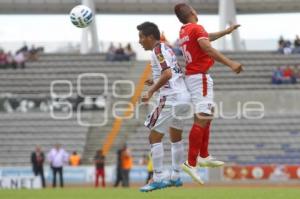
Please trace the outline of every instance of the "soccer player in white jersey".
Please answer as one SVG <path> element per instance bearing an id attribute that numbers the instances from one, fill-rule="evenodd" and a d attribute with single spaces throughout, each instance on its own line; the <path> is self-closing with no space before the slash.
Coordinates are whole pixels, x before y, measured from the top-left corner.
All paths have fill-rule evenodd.
<path id="1" fill-rule="evenodd" d="M 142 98 L 142 102 L 148 102 L 155 92 L 159 92 L 159 102 L 157 107 L 149 115 L 144 125 L 150 129 L 149 140 L 151 147 L 151 154 L 153 162 L 153 167 L 154 173 L 152 182 L 151 182 L 140 189 L 140 191 L 145 192 L 152 191 L 158 189 L 165 188 L 169 186 L 181 186 L 182 182 L 179 175 L 180 166 L 183 162 L 184 149 L 182 141 L 183 122 L 177 117 L 186 113 L 189 109 L 188 104 L 190 100 L 190 97 L 185 85 L 182 72 L 177 62 L 176 56 L 170 47 L 165 44 L 160 42 L 160 32 L 156 24 L 149 22 L 145 22 L 137 26 L 139 33 L 139 42 L 146 51 L 151 50 L 151 60 L 153 83 L 146 94 Z M 172 159 L 172 171 L 171 176 L 166 176 L 163 170 L 163 166 L 164 152 L 162 140 L 163 137 L 168 131 L 170 134 Z"/>

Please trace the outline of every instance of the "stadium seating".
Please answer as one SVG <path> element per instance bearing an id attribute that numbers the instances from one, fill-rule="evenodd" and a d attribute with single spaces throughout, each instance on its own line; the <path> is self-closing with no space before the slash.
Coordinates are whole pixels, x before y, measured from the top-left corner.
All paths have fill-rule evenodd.
<path id="1" fill-rule="evenodd" d="M 227 120 L 220 118 L 215 120 L 213 125 L 210 148 L 213 155 L 227 162 L 246 164 L 269 163 L 299 163 L 299 158 L 294 158 L 300 155 L 300 136 L 299 115 L 284 113 L 277 114 L 267 114 L 264 119 L 252 121 L 246 120 Z M 91 164 L 91 160 L 96 150 L 101 148 L 107 134 L 111 129 L 114 119 L 111 115 L 107 116 L 107 125 L 100 127 L 89 127 L 79 126 L 75 115 L 70 120 L 53 120 L 48 113 L 16 113 L 0 113 L 0 165 L 24 165 L 29 164 L 29 155 L 35 144 L 41 144 L 46 151 L 57 142 L 61 142 L 69 152 L 76 149 L 83 157 L 84 163 Z M 75 55 L 49 54 L 43 56 L 36 62 L 28 62 L 25 70 L 1 70 L 0 79 L 0 94 L 9 93 L 16 94 L 21 97 L 40 98 L 50 97 L 50 85 L 53 80 L 69 80 L 73 85 L 73 93 L 77 93 L 77 78 L 79 74 L 93 72 L 106 74 L 108 78 L 108 92 L 107 101 L 109 99 L 108 112 L 111 112 L 111 105 L 117 100 L 128 101 L 129 99 L 111 97 L 113 81 L 132 79 L 135 83 L 147 62 L 106 62 L 103 55 Z M 227 68 L 218 64 L 214 66 L 211 73 L 214 79 L 216 93 L 222 91 L 226 92 L 234 91 L 246 95 L 250 91 L 265 91 L 280 92 L 284 89 L 293 92 L 300 88 L 300 84 L 292 85 L 271 85 L 271 78 L 272 72 L 276 67 L 288 64 L 300 64 L 300 55 L 280 55 L 269 52 L 241 52 L 237 53 L 227 52 L 228 56 L 241 61 L 245 66 L 245 72 L 240 75 L 235 75 Z M 142 117 L 124 121 L 121 130 L 107 158 L 107 164 L 115 164 L 115 151 L 122 143 L 127 142 L 129 147 L 133 150 L 134 159 L 136 163 L 149 149 L 147 141 L 148 132 L 142 124 L 147 111 L 141 110 Z M 84 92 L 97 95 L 101 91 L 103 82 L 91 78 L 83 80 Z M 68 91 L 68 87 L 62 86 L 57 86 L 54 91 L 61 93 Z M 98 118 L 96 113 L 87 114 L 83 119 L 94 120 Z M 188 120 L 185 130 L 185 138 L 192 122 Z M 129 90 L 121 85 L 118 93 L 124 93 Z M 166 143 L 167 155 L 170 151 L 170 144 Z M 171 159 L 167 157 L 166 162 L 170 163 Z"/>
<path id="2" fill-rule="evenodd" d="M 46 153 L 56 143 L 61 143 L 67 150 L 70 154 L 74 149 L 81 155 L 85 153 L 84 160 L 90 164 L 90 160 L 97 149 L 101 148 L 101 142 L 106 132 L 109 132 L 113 119 L 110 115 L 108 119 L 107 126 L 95 128 L 79 125 L 75 113 L 70 119 L 64 120 L 56 120 L 51 117 L 50 113 L 33 112 L 27 113 L 14 112 L 14 113 L 2 113 L 0 115 L 0 165 L 26 165 L 30 164 L 29 159 L 30 153 L 38 143 Z M 105 62 L 105 55 L 86 55 L 64 54 L 46 54 L 41 56 L 39 60 L 34 62 L 28 62 L 25 69 L 21 70 L 12 70 L 14 69 L 1 70 L 0 79 L 0 94 L 4 95 L 8 93 L 23 99 L 29 98 L 31 99 L 40 98 L 44 99 L 50 97 L 50 86 L 52 81 L 57 80 L 69 80 L 72 84 L 72 88 L 73 96 L 78 93 L 77 86 L 77 79 L 79 74 L 86 73 L 102 73 L 107 76 L 108 92 L 106 98 L 109 102 L 113 103 L 112 86 L 114 81 L 128 78 L 127 73 L 129 73 L 131 64 L 130 62 Z M 83 92 L 88 95 L 98 95 L 103 93 L 104 87 L 104 81 L 90 77 L 82 80 Z M 96 113 L 82 112 L 81 117 L 82 120 L 92 122 L 97 118 L 100 119 Z M 59 84 L 54 89 L 55 93 L 60 94 L 65 94 L 69 92 L 69 87 L 65 85 Z M 117 88 L 117 93 L 122 94 L 127 88 L 120 84 Z M 64 113 L 54 113 L 60 115 L 67 115 Z"/>
<path id="3" fill-rule="evenodd" d="M 123 75 L 127 73 L 129 69 L 130 63 L 116 62 L 111 62 L 99 61 L 97 56 L 94 56 L 95 60 L 88 60 L 88 58 L 78 58 L 75 60 L 71 56 L 71 60 L 59 61 L 47 60 L 49 56 L 45 58 L 41 57 L 41 61 L 27 63 L 26 70 L 2 70 L 0 76 L 0 93 L 12 93 L 17 94 L 21 97 L 35 96 L 37 93 L 41 96 L 50 96 L 50 86 L 52 81 L 57 80 L 66 80 L 71 82 L 73 86 L 73 93 L 76 93 L 78 75 L 85 73 L 104 73 L 108 79 L 108 88 L 111 92 L 111 85 L 115 80 L 124 79 Z M 95 81 L 95 78 L 90 77 L 83 80 L 83 85 L 88 85 L 88 87 L 84 90 L 95 95 L 100 94 L 99 90 L 103 90 L 104 84 L 102 80 Z M 69 89 L 66 87 L 61 87 L 56 91 L 67 93 Z"/>
<path id="4" fill-rule="evenodd" d="M 271 85 L 271 78 L 274 70 L 278 67 L 289 65 L 293 65 L 292 66 L 300 64 L 300 55 L 297 54 L 293 55 L 283 55 L 277 54 L 270 52 L 236 52 L 238 53 L 227 52 L 226 55 L 233 59 L 241 62 L 244 66 L 244 73 L 237 75 L 232 72 L 229 68 L 223 65 L 216 63 L 211 71 L 211 75 L 214 80 L 215 91 L 222 90 L 257 90 L 290 89 L 300 89 L 300 84 L 292 85 L 285 84 L 283 85 Z M 182 65 L 184 64 L 182 59 L 179 60 Z"/>
<path id="5" fill-rule="evenodd" d="M 57 143 L 62 144 L 65 149 L 70 153 L 75 150 L 82 154 L 84 150 L 88 128 L 82 126 L 78 126 L 76 117 L 66 120 L 56 120 L 52 118 L 49 113 L 0 113 L 0 165 L 6 166 L 7 165 L 28 165 L 30 162 L 30 153 L 35 149 L 35 145 L 41 145 L 43 150 L 47 152 Z M 84 114 L 81 116 L 86 119 L 87 115 Z"/>
<path id="6" fill-rule="evenodd" d="M 238 120 L 220 119 L 214 120 L 210 139 L 210 152 L 212 154 L 228 163 L 251 164 L 268 164 L 272 163 L 277 164 L 299 164 L 300 146 L 300 125 L 299 121 L 300 115 L 280 115 L 280 117 L 276 116 L 267 116 L 259 120 L 250 120 L 242 119 Z M 142 126 L 140 126 L 135 133 L 131 135 L 128 144 L 130 146 L 137 161 L 145 154 L 149 153 L 148 136 L 148 129 Z M 166 155 L 165 162 L 171 164 L 169 136 L 166 135 L 164 143 L 165 143 Z M 193 121 L 189 119 L 186 123 L 184 131 L 184 142 L 186 149 L 188 145 L 188 133 Z"/>

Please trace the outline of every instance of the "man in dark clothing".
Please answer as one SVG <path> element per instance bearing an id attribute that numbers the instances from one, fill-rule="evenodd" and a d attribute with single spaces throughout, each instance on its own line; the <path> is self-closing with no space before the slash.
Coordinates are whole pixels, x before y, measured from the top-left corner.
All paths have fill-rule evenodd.
<path id="1" fill-rule="evenodd" d="M 117 174 L 116 176 L 116 180 L 114 186 L 115 187 L 117 187 L 121 181 L 123 184 L 123 179 L 122 164 L 122 154 L 124 150 L 125 147 L 126 149 L 126 145 L 125 145 L 117 151 L 117 160 L 116 171 L 117 169 L 116 174 Z"/>
<path id="2" fill-rule="evenodd" d="M 102 150 L 98 150 L 94 158 L 95 168 L 96 168 L 95 173 L 96 174 L 95 181 L 95 187 L 98 187 L 99 183 L 99 178 L 101 175 L 102 181 L 102 187 L 105 187 L 105 157 Z"/>
<path id="3" fill-rule="evenodd" d="M 32 152 L 31 157 L 31 161 L 33 169 L 33 172 L 35 176 L 41 175 L 41 180 L 43 188 L 47 187 L 46 186 L 44 174 L 43 167 L 43 165 L 45 157 L 43 152 L 42 151 L 40 146 L 36 146 L 36 148 L 34 152 Z"/>

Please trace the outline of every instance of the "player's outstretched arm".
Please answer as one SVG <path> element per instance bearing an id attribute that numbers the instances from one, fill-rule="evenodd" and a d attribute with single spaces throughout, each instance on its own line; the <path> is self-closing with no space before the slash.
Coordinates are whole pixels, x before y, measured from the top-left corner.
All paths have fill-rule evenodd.
<path id="1" fill-rule="evenodd" d="M 169 81 L 172 77 L 172 69 L 170 68 L 166 68 L 168 69 L 163 70 L 160 77 L 156 83 L 150 88 L 146 94 L 142 96 L 142 102 L 148 102 L 154 93 L 157 91 Z"/>
<path id="2" fill-rule="evenodd" d="M 235 30 L 241 26 L 238 24 L 234 25 L 232 25 L 228 28 L 222 31 L 211 33 L 207 34 L 209 35 L 209 39 L 210 41 L 214 41 L 228 34 L 230 34 Z"/>
<path id="3" fill-rule="evenodd" d="M 213 48 L 210 43 L 207 39 L 198 39 L 198 42 L 200 46 L 203 50 L 204 51 L 212 58 L 217 61 L 231 68 L 233 72 L 237 73 L 238 75 L 242 70 L 243 72 L 243 68 L 241 63 L 234 61 L 228 58 L 220 52 Z"/>

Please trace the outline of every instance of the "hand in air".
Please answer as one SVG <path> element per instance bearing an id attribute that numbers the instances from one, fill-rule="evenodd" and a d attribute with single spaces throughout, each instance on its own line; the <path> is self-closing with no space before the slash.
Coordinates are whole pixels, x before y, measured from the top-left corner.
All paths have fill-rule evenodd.
<path id="1" fill-rule="evenodd" d="M 237 62 L 234 61 L 231 65 L 231 67 L 232 71 L 236 73 L 237 74 L 241 73 L 243 70 L 243 65 L 241 63 Z"/>
<path id="2" fill-rule="evenodd" d="M 231 34 L 234 30 L 238 29 L 241 25 L 239 24 L 234 24 L 236 25 L 232 25 L 228 28 L 227 28 L 226 32 L 227 30 L 227 34 Z"/>

